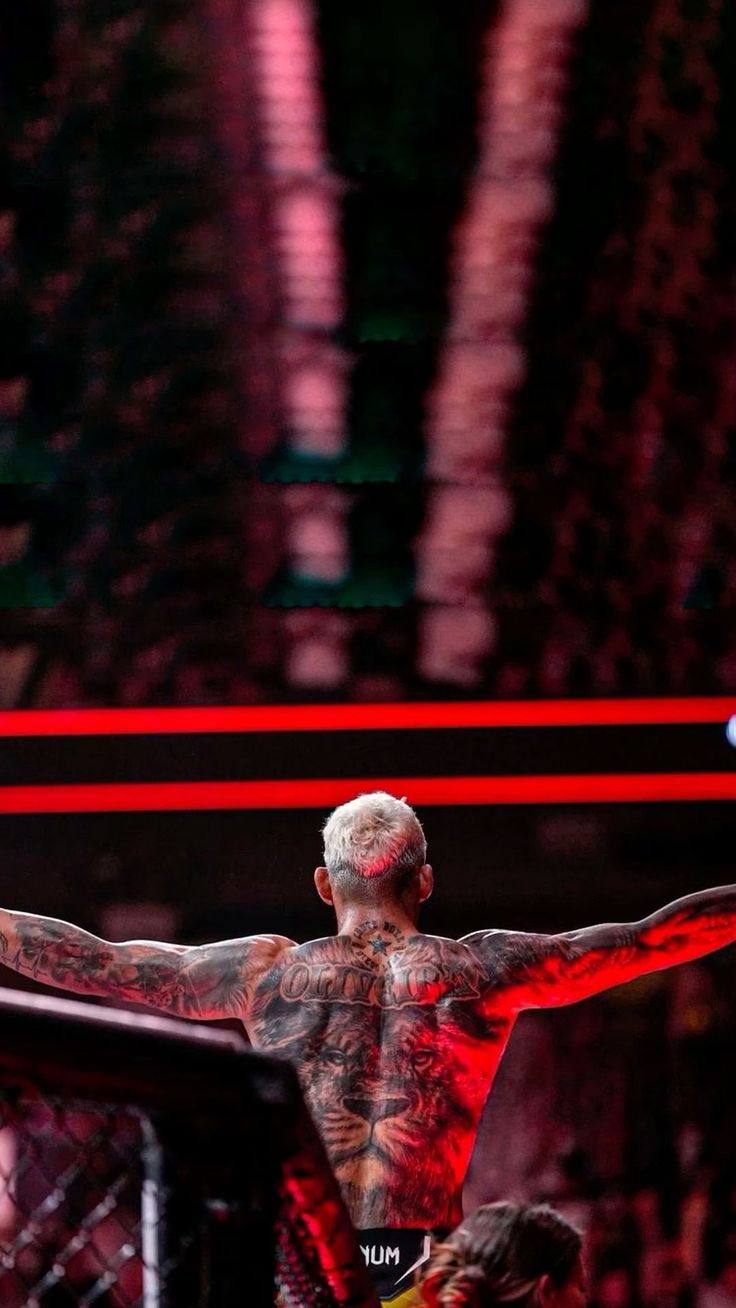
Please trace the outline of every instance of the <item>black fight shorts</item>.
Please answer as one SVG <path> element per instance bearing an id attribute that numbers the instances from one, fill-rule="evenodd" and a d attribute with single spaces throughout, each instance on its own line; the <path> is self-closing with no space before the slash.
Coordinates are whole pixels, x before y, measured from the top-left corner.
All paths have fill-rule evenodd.
<path id="1" fill-rule="evenodd" d="M 358 1240 L 368 1271 L 376 1286 L 382 1304 L 394 1308 L 409 1308 L 415 1301 L 413 1289 L 415 1274 L 430 1256 L 434 1243 L 445 1237 L 446 1232 L 435 1232 L 417 1229 L 378 1228 L 357 1231 Z"/>

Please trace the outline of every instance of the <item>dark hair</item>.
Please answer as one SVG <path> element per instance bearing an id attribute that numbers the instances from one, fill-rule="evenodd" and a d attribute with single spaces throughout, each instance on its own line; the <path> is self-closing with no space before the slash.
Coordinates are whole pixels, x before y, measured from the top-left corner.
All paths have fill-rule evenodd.
<path id="1" fill-rule="evenodd" d="M 524 1308 L 532 1301 L 540 1278 L 546 1273 L 557 1287 L 563 1286 L 572 1274 L 582 1246 L 581 1234 L 550 1206 L 505 1202 L 483 1205 L 466 1218 L 435 1251 L 417 1281 L 421 1304 L 428 1308 L 494 1308 L 498 1305 L 512 1305 L 516 1308 Z"/>

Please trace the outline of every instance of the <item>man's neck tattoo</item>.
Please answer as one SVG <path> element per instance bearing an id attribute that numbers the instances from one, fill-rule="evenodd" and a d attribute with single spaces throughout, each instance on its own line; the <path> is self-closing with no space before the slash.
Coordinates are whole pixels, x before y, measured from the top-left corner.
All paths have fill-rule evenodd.
<path id="1" fill-rule="evenodd" d="M 361 963 L 377 970 L 380 966 L 380 957 L 386 957 L 405 944 L 405 937 L 402 931 L 394 924 L 384 919 L 375 919 L 365 920 L 351 933 L 351 945 L 361 956 Z"/>

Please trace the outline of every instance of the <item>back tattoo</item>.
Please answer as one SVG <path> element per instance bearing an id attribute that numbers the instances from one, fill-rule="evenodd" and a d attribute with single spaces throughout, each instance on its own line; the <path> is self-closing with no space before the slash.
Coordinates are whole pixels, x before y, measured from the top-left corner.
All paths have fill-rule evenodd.
<path id="1" fill-rule="evenodd" d="M 299 1067 L 304 1089 L 357 1226 L 448 1226 L 458 1218 L 460 1193 L 481 1112 L 493 1074 L 510 1031 L 512 1017 L 489 1011 L 487 974 L 473 950 L 455 941 L 417 934 L 406 937 L 390 920 L 369 918 L 349 936 L 330 937 L 290 949 L 261 980 L 255 991 L 249 1026 L 256 1045 L 289 1058 Z"/>

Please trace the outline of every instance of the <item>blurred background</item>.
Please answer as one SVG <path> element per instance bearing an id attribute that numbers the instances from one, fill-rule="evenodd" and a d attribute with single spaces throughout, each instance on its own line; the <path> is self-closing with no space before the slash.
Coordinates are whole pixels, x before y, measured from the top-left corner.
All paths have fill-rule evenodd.
<path id="1" fill-rule="evenodd" d="M 0 53 L 2 100 L 0 475 L 1 690 L 3 707 L 274 702 L 282 699 L 705 693 L 736 689 L 734 640 L 734 197 L 736 16 L 726 0 L 565 0 L 443 1 L 331 0 L 30 0 L 1 8 Z"/>
<path id="2" fill-rule="evenodd" d="M 25 0 L 0 12 L 0 710 L 711 695 L 736 696 L 735 6 L 722 0 L 349 0 Z M 566 1206 L 589 1230 L 595 1308 L 736 1308 L 736 1165 L 734 956 L 730 952 L 565 1011 L 522 1018 L 490 1102 L 468 1185 L 469 1202 L 506 1193 L 542 1195 Z M 303 938 L 332 929 L 309 887 L 325 813 L 297 807 L 284 811 L 3 815 L 0 896 L 9 906 L 67 917 L 107 936 L 196 940 L 268 930 Z M 692 889 L 734 880 L 732 802 L 430 807 L 423 816 L 439 883 L 424 925 L 447 935 L 490 925 L 556 931 L 598 920 L 631 920 Z M 588 754 L 534 730 L 508 740 L 469 732 L 401 764 L 406 773 L 733 770 L 721 726 L 588 741 Z M 41 747 L 0 739 L 0 787 L 98 777 L 170 777 L 184 758 L 189 777 L 267 777 L 274 757 L 189 737 L 164 752 L 111 742 L 104 760 L 75 742 Z M 365 739 L 318 744 L 325 775 L 360 776 L 370 767 Z M 314 766 L 298 748 L 277 766 L 297 779 Z M 382 741 L 383 768 L 399 745 Z"/>

